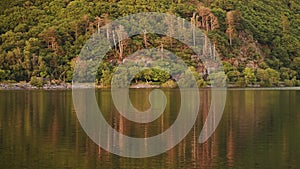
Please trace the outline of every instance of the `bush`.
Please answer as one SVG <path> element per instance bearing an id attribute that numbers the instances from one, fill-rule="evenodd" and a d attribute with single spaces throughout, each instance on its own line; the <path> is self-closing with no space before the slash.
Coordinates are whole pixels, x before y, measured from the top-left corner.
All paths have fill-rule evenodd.
<path id="1" fill-rule="evenodd" d="M 213 73 L 209 74 L 209 83 L 214 87 L 226 87 L 223 85 L 226 85 L 227 76 L 222 72 L 215 72 L 217 73 Z"/>
<path id="2" fill-rule="evenodd" d="M 18 83 L 16 82 L 18 81 L 13 80 L 4 80 L 3 83 L 8 84 Z"/>
<path id="3" fill-rule="evenodd" d="M 257 79 L 256 79 L 254 71 L 252 68 L 248 68 L 248 67 L 244 69 L 243 73 L 244 77 L 244 81 L 245 85 L 246 86 L 250 84 L 251 84 L 251 85 L 255 83 Z"/>
<path id="4" fill-rule="evenodd" d="M 239 87 L 247 87 L 249 83 L 247 83 L 245 78 L 239 78 L 237 82 L 234 84 L 237 85 Z"/>
<path id="5" fill-rule="evenodd" d="M 33 76 L 32 78 L 31 76 L 30 84 L 33 86 L 39 87 L 39 88 L 43 86 L 43 80 L 37 77 Z"/>
<path id="6" fill-rule="evenodd" d="M 295 86 L 300 86 L 300 80 L 296 80 L 296 82 Z"/>
<path id="7" fill-rule="evenodd" d="M 276 70 L 269 68 L 265 69 L 267 70 L 259 69 L 257 71 L 257 75 L 256 73 L 257 78 L 259 81 L 261 86 L 269 87 L 274 85 L 277 86 L 279 82 L 280 78 L 280 74 Z"/>
<path id="8" fill-rule="evenodd" d="M 290 80 L 296 77 L 297 76 L 297 72 L 296 71 L 289 68 L 282 67 L 281 69 L 280 67 L 280 74 L 281 80 L 285 81 L 286 80 Z"/>
<path id="9" fill-rule="evenodd" d="M 230 71 L 226 74 L 227 76 L 228 81 L 231 82 L 237 82 L 240 77 L 240 72 L 236 70 L 234 71 Z"/>
<path id="10" fill-rule="evenodd" d="M 170 79 L 170 80 L 167 81 L 161 85 L 161 87 L 170 88 L 176 88 L 177 87 L 177 83 Z"/>
<path id="11" fill-rule="evenodd" d="M 284 85 L 287 87 L 291 87 L 295 86 L 295 84 L 293 80 L 284 80 Z"/>
<path id="12" fill-rule="evenodd" d="M 197 87 L 194 85 L 196 85 L 193 80 L 193 75 L 187 71 L 185 72 L 182 74 L 181 74 L 180 78 L 177 82 L 180 87 L 188 88 L 195 87 Z"/>
<path id="13" fill-rule="evenodd" d="M 5 71 L 0 69 L 0 81 L 3 81 L 5 78 Z"/>
<path id="14" fill-rule="evenodd" d="M 197 85 L 199 88 L 204 87 L 208 86 L 207 85 L 207 83 L 203 80 L 205 79 L 201 79 L 197 80 Z"/>
<path id="15" fill-rule="evenodd" d="M 102 72 L 102 76 L 100 82 L 102 86 L 109 87 L 111 86 L 111 81 L 113 76 L 111 72 L 108 70 L 103 70 Z"/>

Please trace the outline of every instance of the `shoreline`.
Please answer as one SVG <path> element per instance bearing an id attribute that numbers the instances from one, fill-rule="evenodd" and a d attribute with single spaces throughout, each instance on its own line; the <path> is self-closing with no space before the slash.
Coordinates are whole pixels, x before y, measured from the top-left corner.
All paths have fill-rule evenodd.
<path id="1" fill-rule="evenodd" d="M 42 87 L 37 87 L 32 85 L 28 83 L 0 83 L 0 90 L 72 90 L 72 85 L 71 83 L 57 84 L 51 84 L 53 85 L 46 84 Z M 229 90 L 300 90 L 300 87 L 298 86 L 289 87 L 287 86 L 265 87 L 255 86 L 241 87 L 230 85 L 228 85 L 227 88 Z M 162 87 L 158 85 L 154 85 L 143 83 L 139 84 L 134 84 L 129 87 L 129 88 L 134 89 L 150 89 L 157 88 L 176 89 L 177 87 L 174 88 L 170 87 Z M 94 87 L 89 84 L 85 84 L 78 86 L 78 88 L 83 89 L 93 88 Z M 110 89 L 110 87 L 101 86 L 96 84 L 95 89 Z M 208 89 L 213 87 L 208 86 L 207 87 L 203 87 L 198 89 Z"/>
<path id="2" fill-rule="evenodd" d="M 57 84 L 46 84 L 41 87 L 37 87 L 32 85 L 29 83 L 0 83 L 0 90 L 70 90 L 72 89 L 72 85 L 71 83 Z M 137 89 L 142 88 L 161 88 L 161 86 L 141 83 L 142 84 L 134 84 L 129 87 L 131 88 Z M 79 86 L 76 87 L 83 89 L 90 88 L 94 87 L 89 84 L 83 84 Z M 99 85 L 96 85 L 95 88 L 98 89 L 109 89 L 110 87 L 103 86 Z"/>
<path id="3" fill-rule="evenodd" d="M 0 83 L 0 90 L 61 90 L 72 89 L 72 85 L 69 83 L 57 85 L 52 85 L 46 84 L 42 86 L 44 87 L 37 87 L 32 85 L 28 83 Z"/>

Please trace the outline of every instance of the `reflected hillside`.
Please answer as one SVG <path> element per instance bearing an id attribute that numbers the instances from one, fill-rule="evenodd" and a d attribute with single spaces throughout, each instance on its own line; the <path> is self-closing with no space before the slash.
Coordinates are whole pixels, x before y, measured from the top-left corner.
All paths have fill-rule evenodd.
<path id="1" fill-rule="evenodd" d="M 161 155 L 149 158 L 139 159 L 122 158 L 111 154 L 100 148 L 90 140 L 82 129 L 78 121 L 72 105 L 71 91 L 1 91 L 0 96 L 0 164 L 1 168 L 21 168 L 25 167 L 32 168 L 40 167 L 47 168 L 151 168 L 157 168 L 196 168 L 264 168 L 268 167 L 275 168 L 285 168 L 299 166 L 298 157 L 300 153 L 300 148 L 298 144 L 300 127 L 299 123 L 300 119 L 299 108 L 300 91 L 276 91 L 229 90 L 224 115 L 218 128 L 211 138 L 203 144 L 197 144 L 199 134 L 208 113 L 210 102 L 210 90 L 200 90 L 200 111 L 195 126 L 184 140 L 174 148 Z M 149 124 L 135 124 L 121 116 L 112 103 L 109 90 L 97 90 L 96 95 L 103 114 L 111 126 L 120 132 L 135 137 L 148 137 L 156 135 L 168 129 L 176 120 L 180 103 L 179 91 L 175 89 L 169 89 L 164 91 L 169 101 L 165 111 L 161 117 Z M 145 110 L 150 106 L 146 99 L 151 89 L 130 90 L 130 97 L 136 109 Z M 114 140 L 110 140 L 110 144 L 114 144 Z"/>

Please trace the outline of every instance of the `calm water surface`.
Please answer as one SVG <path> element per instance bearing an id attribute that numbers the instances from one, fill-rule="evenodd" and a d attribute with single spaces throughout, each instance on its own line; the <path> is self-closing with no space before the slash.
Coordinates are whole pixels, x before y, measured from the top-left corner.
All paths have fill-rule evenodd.
<path id="1" fill-rule="evenodd" d="M 0 91 L 0 169 L 15 169 L 27 168 L 31 169 L 58 168 L 82 168 L 87 169 L 100 168 L 106 169 L 113 168 L 140 169 L 153 168 L 157 169 L 188 168 L 276 168 L 280 169 L 287 168 L 300 168 L 300 91 L 294 90 L 229 90 L 225 110 L 220 124 L 213 136 L 205 144 L 198 144 L 197 140 L 209 109 L 210 99 L 210 90 L 202 90 L 199 94 L 201 99 L 199 115 L 194 127 L 183 141 L 172 149 L 161 155 L 149 158 L 139 159 L 124 158 L 109 153 L 97 146 L 85 133 L 78 122 L 72 101 L 72 91 L 39 91 Z M 176 119 L 180 103 L 179 91 L 175 89 L 164 90 L 168 100 L 167 108 L 160 118 L 149 124 L 136 124 L 121 117 L 114 106 L 109 90 L 96 90 L 96 95 L 103 114 L 112 127 L 130 136 L 137 137 L 148 137 L 156 135 L 170 127 Z M 137 109 L 142 110 L 148 109 L 150 105 L 147 98 L 151 89 L 136 89 L 131 91 L 130 95 L 132 102 Z"/>

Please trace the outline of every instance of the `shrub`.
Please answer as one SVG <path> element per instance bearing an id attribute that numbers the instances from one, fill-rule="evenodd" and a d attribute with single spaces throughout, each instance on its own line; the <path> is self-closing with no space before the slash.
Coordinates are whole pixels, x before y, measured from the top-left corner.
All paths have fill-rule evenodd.
<path id="1" fill-rule="evenodd" d="M 43 86 L 43 80 L 37 77 L 33 76 L 32 78 L 31 76 L 30 84 L 33 86 L 39 87 L 39 88 Z"/>
<path id="2" fill-rule="evenodd" d="M 245 85 L 246 86 L 250 84 L 254 84 L 256 81 L 257 80 L 255 76 L 254 70 L 251 68 L 247 68 L 249 67 L 245 68 L 243 72 Z"/>
<path id="3" fill-rule="evenodd" d="M 209 82 L 212 86 L 217 87 L 226 87 L 223 85 L 226 85 L 226 81 L 227 77 L 223 72 L 215 72 L 217 73 L 213 73 L 209 74 Z"/>
<path id="4" fill-rule="evenodd" d="M 296 71 L 289 68 L 282 67 L 281 69 L 280 67 L 280 74 L 281 80 L 290 80 L 296 77 L 297 76 L 297 72 Z"/>
<path id="5" fill-rule="evenodd" d="M 295 86 L 300 86 L 300 80 L 296 80 L 296 82 Z"/>
<path id="6" fill-rule="evenodd" d="M 234 84 L 237 85 L 239 87 L 247 87 L 249 83 L 247 83 L 245 78 L 239 78 L 237 82 Z"/>
<path id="7" fill-rule="evenodd" d="M 227 76 L 228 81 L 231 82 L 237 82 L 240 76 L 240 72 L 236 70 L 232 71 L 230 71 L 226 74 Z"/>
<path id="8" fill-rule="evenodd" d="M 284 80 L 284 84 L 286 87 L 290 87 L 295 86 L 294 81 L 292 80 Z"/>
<path id="9" fill-rule="evenodd" d="M 112 74 L 109 70 L 103 70 L 102 72 L 102 76 L 100 81 L 102 86 L 108 87 L 111 86 Z"/>
<path id="10" fill-rule="evenodd" d="M 0 69 L 0 81 L 3 81 L 5 78 L 5 71 Z"/>
<path id="11" fill-rule="evenodd" d="M 197 85 L 199 88 L 204 87 L 208 86 L 207 85 L 207 83 L 203 80 L 205 79 L 201 79 L 197 80 Z"/>
<path id="12" fill-rule="evenodd" d="M 168 80 L 168 81 L 162 84 L 161 87 L 166 88 L 176 88 L 177 86 L 176 82 L 175 82 L 172 80 Z"/>
<path id="13" fill-rule="evenodd" d="M 267 70 L 259 69 L 257 71 L 257 75 L 256 73 L 257 78 L 260 82 L 261 87 L 262 86 L 269 87 L 274 85 L 278 85 L 280 78 L 280 74 L 276 70 L 269 68 L 265 69 Z"/>

